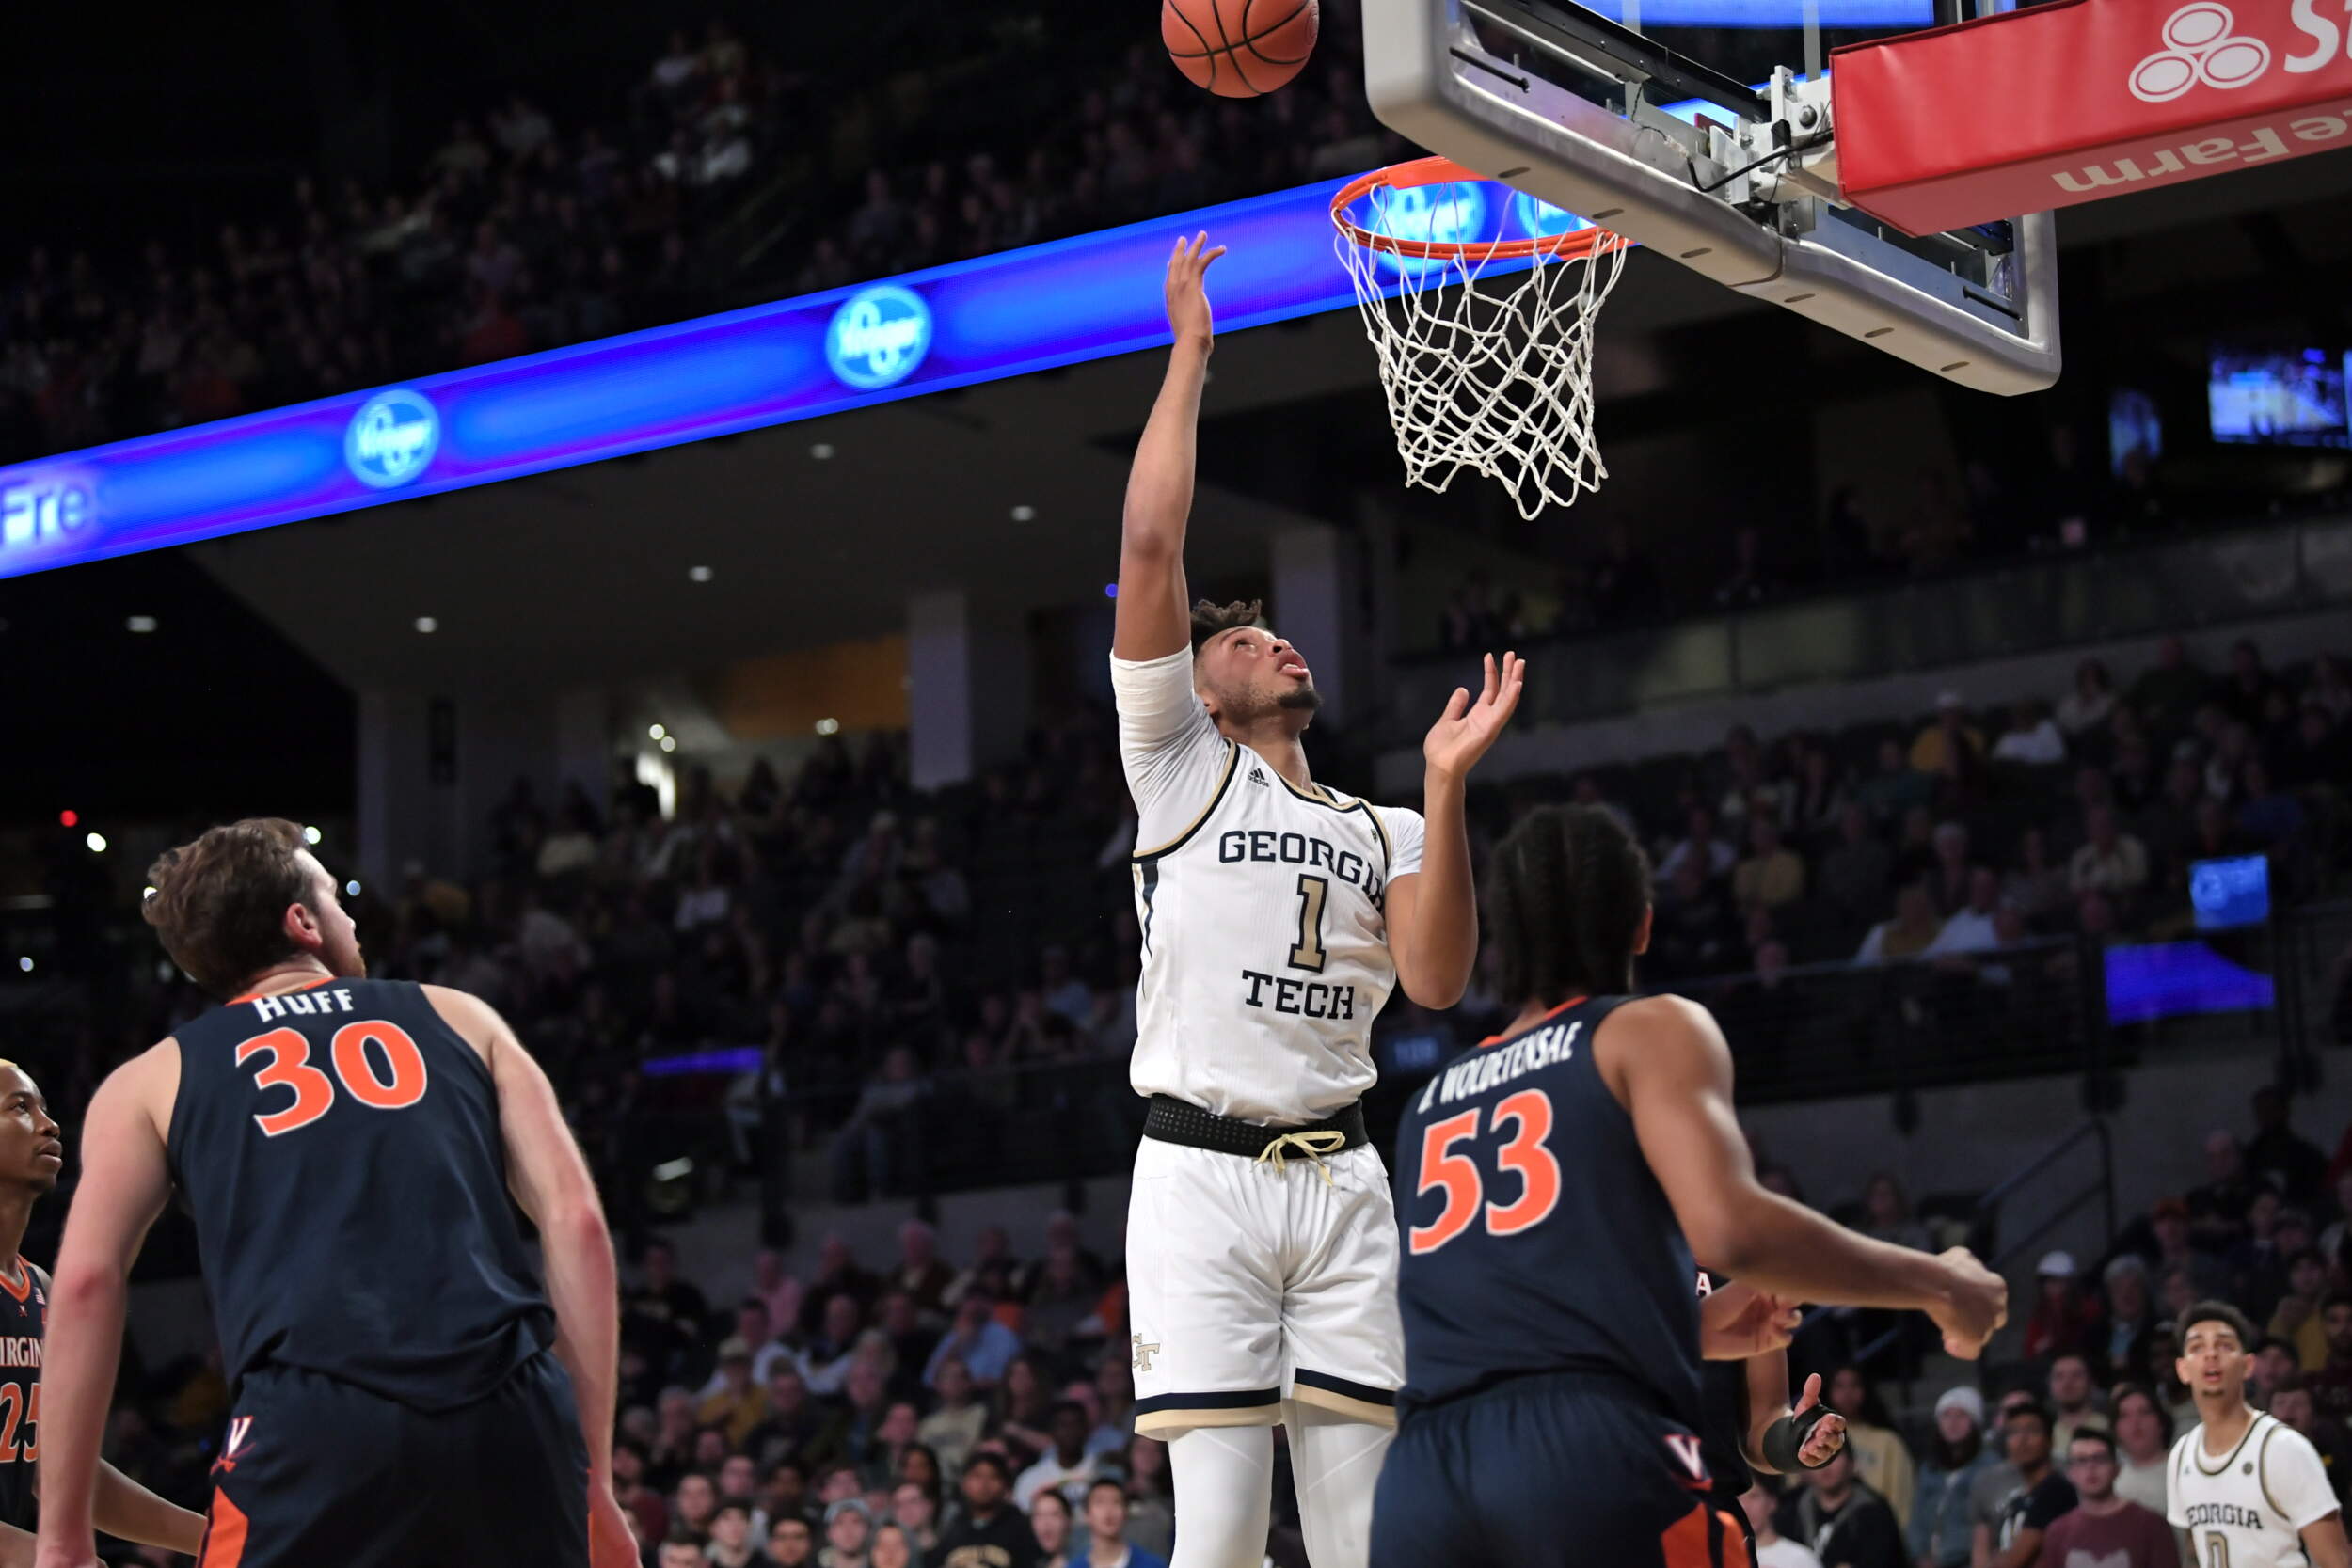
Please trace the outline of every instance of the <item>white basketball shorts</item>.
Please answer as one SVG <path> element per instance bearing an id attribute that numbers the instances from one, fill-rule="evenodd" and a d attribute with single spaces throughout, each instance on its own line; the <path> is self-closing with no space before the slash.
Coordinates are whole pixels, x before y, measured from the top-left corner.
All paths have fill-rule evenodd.
<path id="1" fill-rule="evenodd" d="M 1279 1424 L 1282 1401 L 1293 1399 L 1368 1421 L 1393 1426 L 1395 1394 L 1403 1380 L 1402 1332 L 1396 1298 L 1398 1240 L 1389 1174 L 1369 1144 L 1315 1161 L 1294 1153 L 1281 1164 L 1146 1137 L 1138 1148 L 1126 1233 L 1136 1431 L 1163 1438 L 1195 1426 Z"/>

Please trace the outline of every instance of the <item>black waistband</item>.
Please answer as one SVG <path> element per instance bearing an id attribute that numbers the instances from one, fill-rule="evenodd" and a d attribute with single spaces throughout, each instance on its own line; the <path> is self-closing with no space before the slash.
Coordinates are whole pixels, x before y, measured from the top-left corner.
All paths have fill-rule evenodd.
<path id="1" fill-rule="evenodd" d="M 1264 1153 L 1270 1144 L 1290 1134 L 1338 1133 L 1343 1140 L 1335 1148 L 1315 1150 L 1325 1155 L 1353 1148 L 1369 1142 L 1360 1102 L 1351 1104 L 1329 1119 L 1294 1127 L 1273 1127 L 1216 1115 L 1169 1095 L 1152 1096 L 1143 1135 L 1161 1141 L 1254 1159 Z"/>

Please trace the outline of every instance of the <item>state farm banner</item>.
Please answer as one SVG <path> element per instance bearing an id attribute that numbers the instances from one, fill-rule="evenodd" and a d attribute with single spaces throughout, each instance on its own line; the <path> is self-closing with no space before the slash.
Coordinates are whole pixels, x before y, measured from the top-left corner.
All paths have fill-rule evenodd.
<path id="1" fill-rule="evenodd" d="M 1916 236 L 2345 147 L 2352 135 L 2352 0 L 2057 0 L 2004 15 L 1838 49 L 1832 55 L 1831 89 L 1841 189 L 1854 207 Z"/>

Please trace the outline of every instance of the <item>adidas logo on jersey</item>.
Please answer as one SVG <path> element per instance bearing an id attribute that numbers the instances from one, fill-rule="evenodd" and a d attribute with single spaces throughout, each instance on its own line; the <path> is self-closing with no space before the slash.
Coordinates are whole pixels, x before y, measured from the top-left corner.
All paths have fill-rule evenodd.
<path id="1" fill-rule="evenodd" d="M 1248 776 L 1248 782 L 1263 787 L 1270 787 L 1270 783 L 1261 767 L 1254 765 Z"/>

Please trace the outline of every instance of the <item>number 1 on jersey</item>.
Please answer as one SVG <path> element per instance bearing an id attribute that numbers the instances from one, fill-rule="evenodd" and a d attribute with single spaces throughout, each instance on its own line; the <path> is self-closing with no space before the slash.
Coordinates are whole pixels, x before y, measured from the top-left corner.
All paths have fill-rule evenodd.
<path id="1" fill-rule="evenodd" d="M 1322 877 L 1303 874 L 1298 878 L 1299 913 L 1299 939 L 1288 957 L 1291 967 L 1322 973 L 1327 958 L 1323 938 L 1323 924 L 1328 891 L 1328 879 Z"/>

